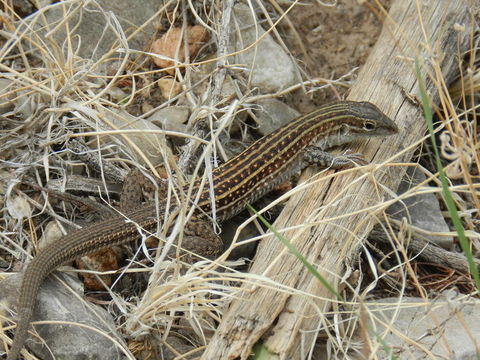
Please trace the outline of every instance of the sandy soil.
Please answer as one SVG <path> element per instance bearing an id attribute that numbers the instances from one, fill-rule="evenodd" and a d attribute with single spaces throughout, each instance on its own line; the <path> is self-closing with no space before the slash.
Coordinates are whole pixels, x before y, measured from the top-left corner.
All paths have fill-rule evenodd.
<path id="1" fill-rule="evenodd" d="M 298 5 L 291 12 L 290 19 L 295 26 L 306 49 L 308 57 L 304 56 L 298 42 L 291 36 L 287 37 L 287 45 L 295 57 L 305 64 L 305 71 L 313 77 L 319 77 L 329 79 L 334 79 L 346 74 L 356 67 L 360 67 L 364 63 L 380 32 L 382 27 L 381 19 L 368 6 L 359 4 L 358 0 L 339 0 L 336 7 L 327 7 L 319 6 L 312 1 L 305 5 Z M 343 97 L 349 89 L 345 87 L 338 86 L 328 89 L 315 92 L 313 96 L 305 94 L 301 90 L 296 93 L 292 105 L 303 113 L 310 111 L 317 105 Z M 382 1 L 383 6 L 388 8 L 390 1 Z"/>

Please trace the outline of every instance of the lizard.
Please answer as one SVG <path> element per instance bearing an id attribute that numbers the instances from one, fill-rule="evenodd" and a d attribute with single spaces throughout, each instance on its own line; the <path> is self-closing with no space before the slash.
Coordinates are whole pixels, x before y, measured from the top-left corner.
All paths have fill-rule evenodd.
<path id="1" fill-rule="evenodd" d="M 197 207 L 195 213 L 185 226 L 185 235 L 182 246 L 193 252 L 213 256 L 218 255 L 222 248 L 221 240 L 216 237 L 208 220 L 214 212 L 215 219 L 220 222 L 230 218 L 243 210 L 246 204 L 254 202 L 295 173 L 312 164 L 339 169 L 360 158 L 357 153 L 337 157 L 326 151 L 333 147 L 350 143 L 358 139 L 365 139 L 396 134 L 398 129 L 394 122 L 375 105 L 368 102 L 340 101 L 324 105 L 305 115 L 300 116 L 286 125 L 259 139 L 242 152 L 219 166 L 212 171 L 213 190 L 200 178 L 196 179 L 190 189 L 191 196 L 186 199 Z M 104 248 L 129 242 L 138 238 L 140 229 L 154 234 L 158 226 L 158 220 L 164 218 L 166 214 L 178 211 L 178 206 L 169 207 L 165 199 L 134 209 L 70 233 L 40 251 L 28 265 L 23 276 L 17 308 L 18 320 L 13 342 L 6 360 L 16 360 L 25 343 L 35 306 L 37 294 L 44 279 L 60 265 Z"/>

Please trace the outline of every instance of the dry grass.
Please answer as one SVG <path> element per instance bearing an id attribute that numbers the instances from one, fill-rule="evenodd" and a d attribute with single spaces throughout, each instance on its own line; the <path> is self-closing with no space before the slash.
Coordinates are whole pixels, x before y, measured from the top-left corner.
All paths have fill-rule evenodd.
<path id="1" fill-rule="evenodd" d="M 349 86 L 350 73 L 335 79 L 307 79 L 285 90 L 270 94 L 256 94 L 251 87 L 249 77 L 239 72 L 234 80 L 224 70 L 238 71 L 242 66 L 230 62 L 234 54 L 228 52 L 228 39 L 213 35 L 234 30 L 222 18 L 229 9 L 221 1 L 179 2 L 170 0 L 140 28 L 126 35 L 113 14 L 104 11 L 93 1 L 88 4 L 104 16 L 115 35 L 116 46 L 93 61 L 78 56 L 71 20 L 86 10 L 73 1 L 50 5 L 64 13 L 59 23 L 48 24 L 43 9 L 27 19 L 17 19 L 5 1 L 1 18 L 0 79 L 9 84 L 0 97 L 0 108 L 7 107 L 0 120 L 1 178 L 9 184 L 3 200 L 0 240 L 0 256 L 10 264 L 0 276 L 7 277 L 16 263 L 22 263 L 37 250 L 37 238 L 42 232 L 46 213 L 59 223 L 76 222 L 70 205 L 49 204 L 47 198 L 32 200 L 21 191 L 15 194 L 11 189 L 16 179 L 33 178 L 43 185 L 50 179 L 64 179 L 71 173 L 91 174 L 77 155 L 68 150 L 70 140 L 83 137 L 93 156 L 100 155 L 108 169 L 91 175 L 102 179 L 105 187 L 117 180 L 114 175 L 124 176 L 132 166 L 155 171 L 156 164 L 162 163 L 170 176 L 172 201 L 183 196 L 178 189 L 202 173 L 208 186 L 208 174 L 217 158 L 224 161 L 229 151 L 224 146 L 232 128 L 240 128 L 239 134 L 247 134 L 248 128 L 234 116 L 251 108 L 259 99 L 284 96 L 300 88 L 315 92 L 324 87 Z M 402 334 L 395 324 L 396 314 L 404 308 L 431 309 L 451 304 L 451 318 L 460 317 L 456 310 L 476 302 L 477 292 L 465 274 L 435 280 L 444 283 L 442 289 L 453 288 L 461 276 L 469 285 L 469 292 L 449 300 L 436 300 L 437 294 L 431 293 L 418 265 L 405 246 L 416 234 L 427 235 L 424 231 L 412 227 L 407 220 L 394 226 L 390 218 L 379 218 L 392 246 L 387 250 L 364 246 L 360 272 L 351 273 L 357 281 L 347 281 L 347 276 L 337 279 L 346 301 L 332 301 L 332 311 L 317 309 L 322 321 L 321 338 L 326 339 L 331 356 L 348 359 L 359 353 L 376 359 L 392 348 L 381 339 L 392 333 L 431 358 L 437 358 L 421 342 Z M 204 259 L 192 265 L 166 259 L 167 250 L 130 252 L 131 262 L 124 269 L 125 276 L 132 273 L 143 274 L 148 283 L 145 291 L 123 297 L 116 295 L 112 300 L 124 314 L 124 321 L 116 324 L 129 339 L 151 334 L 167 343 L 169 334 L 180 333 L 184 326 L 190 327 L 189 340 L 196 346 L 206 345 L 230 300 L 237 296 L 240 283 L 249 283 L 308 298 L 313 305 L 318 297 L 280 284 L 269 277 L 238 271 L 243 261 L 227 261 L 227 255 L 236 247 L 261 240 L 265 235 L 240 241 L 240 235 L 251 219 L 238 228 L 231 247 L 215 262 Z M 477 33 L 472 33 L 469 53 L 458 53 L 460 75 L 449 88 L 440 72 L 429 74 L 441 95 L 441 102 L 435 109 L 438 121 L 436 128 L 446 174 L 473 253 L 477 255 L 480 249 L 479 218 L 480 200 L 478 191 L 480 166 L 477 120 L 479 106 L 480 68 Z M 213 36 L 200 55 L 189 63 L 177 62 L 175 79 L 182 84 L 182 91 L 169 99 L 158 100 L 153 93 L 164 72 L 153 67 L 148 59 L 149 52 L 129 50 L 128 41 L 154 22 L 179 26 L 193 20 L 208 27 Z M 189 132 L 161 131 L 123 129 L 114 119 L 128 124 L 127 110 L 144 118 L 158 110 L 174 104 L 186 104 L 190 109 Z M 373 214 L 393 203 L 419 194 L 434 193 L 440 198 L 441 190 L 428 139 L 427 135 L 414 146 L 420 149 L 415 163 L 395 165 L 418 167 L 428 179 L 407 192 L 389 201 L 363 210 Z M 261 7 L 268 33 L 280 41 L 277 25 L 283 19 L 288 20 L 289 7 L 283 10 L 272 0 L 276 13 Z M 194 209 L 185 207 L 172 232 L 165 240 L 170 244 L 182 233 L 184 224 Z M 173 150 L 167 147 L 167 138 L 185 138 L 191 140 L 182 150 L 179 163 L 174 159 Z M 378 295 L 377 289 L 396 297 L 397 301 L 384 305 L 372 302 Z M 318 181 L 329 180 L 316 178 L 284 195 L 264 211 Z M 224 97 L 217 88 L 227 80 L 232 81 L 235 92 Z M 130 359 L 145 348 L 130 341 L 130 349 L 124 349 Z M 143 135 L 142 140 L 159 149 L 157 154 L 147 153 L 137 140 Z M 314 215 L 301 226 L 310 227 L 325 222 Z M 216 64 L 199 80 L 193 76 L 201 68 L 208 68 L 208 64 Z M 427 316 L 441 328 L 447 323 L 431 312 Z M 211 141 L 203 141 L 202 127 L 196 124 L 207 124 Z M 390 319 L 382 318 L 379 310 L 390 307 L 394 313 Z M 418 295 L 424 301 L 410 302 L 403 300 L 412 295 Z M 293 24 L 289 22 L 290 32 L 300 41 Z M 65 39 L 55 38 L 60 31 L 65 31 Z M 451 232 L 435 235 L 456 236 L 452 226 Z M 256 47 L 257 42 L 244 47 L 243 51 Z M 450 214 L 444 212 L 445 219 L 451 225 Z M 204 57 L 215 50 L 218 57 Z M 371 322 L 385 326 L 372 329 Z M 5 344 L 9 341 L 4 333 L 0 335 Z M 197 159 L 199 144 L 205 145 Z M 192 169 L 190 177 L 184 174 Z M 467 325 L 465 338 L 469 338 Z"/>

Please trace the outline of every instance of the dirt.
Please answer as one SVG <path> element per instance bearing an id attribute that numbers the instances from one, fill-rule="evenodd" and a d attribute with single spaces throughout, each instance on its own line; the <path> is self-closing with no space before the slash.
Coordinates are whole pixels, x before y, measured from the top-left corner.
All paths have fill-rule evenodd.
<path id="1" fill-rule="evenodd" d="M 289 18 L 294 25 L 307 52 L 306 57 L 299 43 L 291 34 L 287 38 L 287 45 L 299 62 L 304 64 L 304 69 L 313 78 L 336 79 L 348 73 L 353 69 L 364 64 L 381 31 L 383 15 L 377 11 L 372 11 L 377 7 L 360 4 L 358 0 L 339 0 L 335 7 L 328 7 L 320 6 L 314 1 L 298 5 L 292 9 Z M 301 90 L 294 94 L 291 104 L 302 113 L 310 111 L 318 105 L 344 97 L 348 91 L 348 87 L 340 86 L 324 90 L 316 91 L 311 95 L 306 94 Z M 388 9 L 391 0 L 381 2 Z"/>

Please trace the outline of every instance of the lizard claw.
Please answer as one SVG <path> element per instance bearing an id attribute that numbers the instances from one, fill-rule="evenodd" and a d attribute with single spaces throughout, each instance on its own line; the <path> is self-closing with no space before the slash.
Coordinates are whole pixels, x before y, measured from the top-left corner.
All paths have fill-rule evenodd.
<path id="1" fill-rule="evenodd" d="M 350 150 L 346 150 L 339 158 L 345 159 L 346 165 L 345 163 L 345 167 L 352 167 L 359 166 L 368 165 L 369 163 L 364 157 L 362 153 L 354 153 Z"/>

